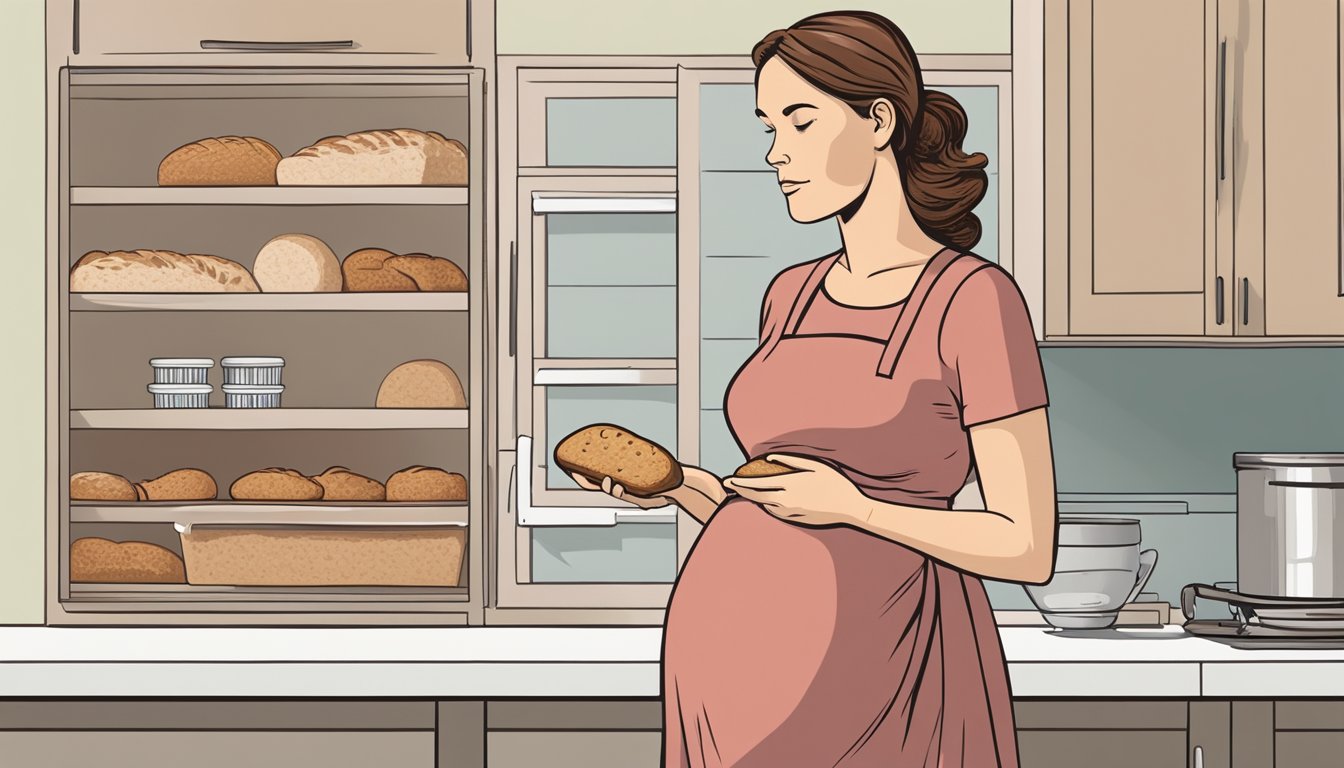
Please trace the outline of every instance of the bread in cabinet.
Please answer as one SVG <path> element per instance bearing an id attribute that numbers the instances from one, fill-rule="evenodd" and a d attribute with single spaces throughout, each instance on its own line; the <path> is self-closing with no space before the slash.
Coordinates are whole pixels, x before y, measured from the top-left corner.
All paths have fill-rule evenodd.
<path id="1" fill-rule="evenodd" d="M 355 292 L 451 291 L 462 292 L 467 290 L 467 277 L 460 267 L 448 259 L 418 253 L 401 255 L 379 248 L 364 248 L 351 253 L 342 264 L 345 290 Z"/>
<path id="2" fill-rule="evenodd" d="M 169 153 L 160 163 L 158 170 L 158 183 L 162 186 L 272 186 L 276 184 L 276 168 L 281 159 L 281 153 L 270 143 L 255 137 L 224 136 L 204 138 L 181 146 Z"/>
<path id="3" fill-rule="evenodd" d="M 98 537 L 85 537 L 73 541 L 70 552 L 70 578 L 71 582 L 100 583 L 182 583 L 186 581 L 183 560 L 170 550 L 147 542 L 129 541 L 120 543 Z"/>
<path id="4" fill-rule="evenodd" d="M 376 400 L 376 408 L 467 408 L 465 392 L 458 376 L 447 364 L 437 360 L 421 359 L 401 364 L 388 373 L 380 384 Z"/>
<path id="5" fill-rule="evenodd" d="M 230 497 L 236 500 L 274 501 L 278 500 L 297 501 L 311 501 L 323 499 L 323 486 L 294 469 L 273 467 L 260 470 L 243 475 L 231 485 L 229 491 Z"/>
<path id="6" fill-rule="evenodd" d="M 449 472 L 439 468 L 415 465 L 394 473 L 388 478 L 387 485 L 387 501 L 467 501 L 467 490 L 465 477 L 459 473 Z"/>
<path id="7" fill-rule="evenodd" d="M 444 185 L 459 186 L 467 184 L 467 152 L 462 143 L 434 131 L 399 128 L 398 129 L 361 131 L 344 136 L 328 136 L 279 161 L 275 173 L 279 185 L 359 185 L 382 186 L 407 185 Z"/>
<path id="8" fill-rule="evenodd" d="M 206 292 L 255 293 L 260 291 L 250 272 L 239 263 L 213 255 L 183 254 L 170 251 L 140 249 L 133 251 L 89 251 L 71 269 L 70 292 L 111 293 L 143 292 L 148 293 L 202 293 Z"/>
<path id="9" fill-rule="evenodd" d="M 257 254 L 252 271 L 255 280 L 263 292 L 340 292 L 343 280 L 340 261 L 330 247 L 317 237 L 298 233 L 279 235 L 267 242 Z"/>
<path id="10" fill-rule="evenodd" d="M 70 500 L 124 502 L 147 501 L 182 501 L 215 499 L 217 492 L 217 486 L 212 476 L 203 470 L 192 468 L 183 468 L 170 471 L 158 477 L 134 483 L 120 475 L 97 471 L 73 473 L 70 479 Z"/>
<path id="11" fill-rule="evenodd" d="M 322 486 L 323 490 L 322 500 L 327 501 L 382 501 L 386 499 L 386 488 L 382 483 L 351 471 L 342 466 L 333 466 L 310 478 Z"/>
<path id="12" fill-rule="evenodd" d="M 125 477 L 111 473 L 92 471 L 74 473 L 70 479 L 69 495 L 72 500 L 91 500 L 129 502 L 139 500 L 135 486 Z"/>

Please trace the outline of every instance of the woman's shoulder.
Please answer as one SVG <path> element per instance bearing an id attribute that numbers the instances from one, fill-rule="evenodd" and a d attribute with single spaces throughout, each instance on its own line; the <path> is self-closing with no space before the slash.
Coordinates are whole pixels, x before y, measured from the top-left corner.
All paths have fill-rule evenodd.
<path id="1" fill-rule="evenodd" d="M 791 291 L 795 294 L 799 291 L 811 272 L 823 262 L 840 254 L 838 250 L 821 256 L 787 266 L 774 275 L 767 286 L 765 293 L 767 298 Z"/>

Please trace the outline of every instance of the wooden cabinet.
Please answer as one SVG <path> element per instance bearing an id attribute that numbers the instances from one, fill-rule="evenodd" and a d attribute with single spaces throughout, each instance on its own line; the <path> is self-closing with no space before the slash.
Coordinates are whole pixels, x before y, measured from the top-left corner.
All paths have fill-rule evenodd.
<path id="1" fill-rule="evenodd" d="M 1063 768 L 1081 765 L 1121 768 L 1140 765 L 1156 768 L 1180 768 L 1194 764 L 1188 758 L 1196 739 L 1196 728 L 1205 728 L 1206 718 L 1201 710 L 1203 703 L 1178 700 L 1115 701 L 1027 700 L 1013 703 L 1021 768 Z M 1205 760 L 1204 768 L 1213 768 L 1216 764 Z"/>
<path id="2" fill-rule="evenodd" d="M 1097 3 L 1087 0 L 1051 0 L 1045 17 L 1047 340 L 1284 344 L 1337 341 L 1344 332 L 1344 262 L 1341 256 L 1339 10 L 1338 0 L 1194 0 Z"/>
<path id="3" fill-rule="evenodd" d="M 519 701 L 487 701 L 486 718 L 486 746 L 488 765 L 492 768 L 529 768 L 540 764 L 560 768 L 658 768 L 662 763 L 662 704 L 657 700 L 607 701 Z"/>
<path id="4" fill-rule="evenodd" d="M 1264 193 L 1264 332 L 1269 335 L 1344 335 L 1344 252 L 1341 248 L 1341 90 L 1344 86 L 1340 73 L 1341 14 L 1339 0 L 1264 0 L 1264 128 L 1265 150 Z"/>
<path id="5" fill-rule="evenodd" d="M 352 58 L 365 65 L 402 64 L 424 66 L 460 65 L 487 60 L 479 44 L 491 44 L 488 27 L 493 16 L 494 0 L 393 0 L 375 5 L 363 0 L 326 0 L 320 4 L 304 0 L 233 0 L 214 11 L 176 0 L 68 0 L 68 53 L 71 64 L 106 65 L 134 61 L 139 65 L 183 64 L 193 66 L 299 64 L 353 63 Z"/>

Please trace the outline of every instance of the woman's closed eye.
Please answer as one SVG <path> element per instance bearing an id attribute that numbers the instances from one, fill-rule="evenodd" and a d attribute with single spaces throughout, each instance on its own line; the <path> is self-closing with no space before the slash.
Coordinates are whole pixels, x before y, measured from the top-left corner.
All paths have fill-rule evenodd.
<path id="1" fill-rule="evenodd" d="M 815 121 L 815 118 L 805 123 L 795 125 L 795 127 L 800 133 L 802 132 Z M 776 131 L 772 128 L 767 128 L 763 133 L 770 134 Z"/>

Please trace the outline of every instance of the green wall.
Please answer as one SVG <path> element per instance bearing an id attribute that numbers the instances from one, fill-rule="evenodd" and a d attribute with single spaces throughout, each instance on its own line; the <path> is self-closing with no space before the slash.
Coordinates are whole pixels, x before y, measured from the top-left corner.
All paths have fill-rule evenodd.
<path id="1" fill-rule="evenodd" d="M 0 303 L 0 333 L 3 339 L 3 373 L 0 377 L 0 400 L 6 411 L 0 448 L 0 487 L 5 491 L 0 507 L 0 625 L 44 622 L 44 508 L 45 436 L 44 413 L 45 370 L 44 347 L 45 289 L 44 164 L 45 126 L 44 101 L 44 8 L 42 0 L 4 0 L 4 23 L 0 25 L 0 89 L 5 117 L 0 123 L 0 146 L 28 148 L 9 153 L 0 176 L 0 229 L 5 237 L 4 301 Z"/>
<path id="2" fill-rule="evenodd" d="M 886 0 L 882 2 L 825 2 L 821 0 L 771 0 L 767 2 L 740 0 L 677 0 L 670 2 L 647 0 L 576 0 L 542 3 L 535 0 L 497 0 L 497 50 L 499 54 L 608 55 L 747 55 L 762 35 L 815 13 L 838 9 L 870 10 L 884 14 L 903 29 L 919 53 L 1010 53 L 1011 43 L 1011 0 Z"/>

